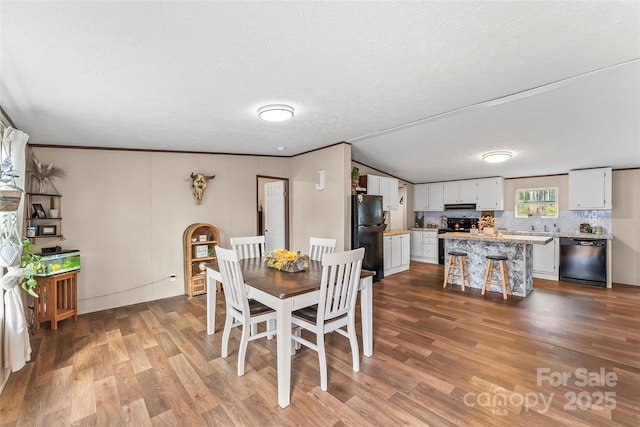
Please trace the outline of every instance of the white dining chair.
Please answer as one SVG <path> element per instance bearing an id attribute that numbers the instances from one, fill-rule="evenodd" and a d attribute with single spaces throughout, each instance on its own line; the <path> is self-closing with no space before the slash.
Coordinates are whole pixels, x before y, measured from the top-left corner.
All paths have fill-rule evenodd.
<path id="1" fill-rule="evenodd" d="M 222 357 L 226 358 L 228 354 L 228 346 L 231 329 L 242 325 L 241 339 L 238 354 L 238 376 L 244 375 L 245 358 L 248 342 L 262 337 L 276 335 L 276 312 L 263 304 L 247 297 L 247 288 L 240 268 L 238 255 L 236 251 L 222 248 L 219 245 L 216 249 L 217 262 L 221 273 L 226 305 L 226 317 L 222 340 Z M 267 326 L 265 331 L 257 333 L 257 325 L 262 322 L 267 322 Z"/>
<path id="2" fill-rule="evenodd" d="M 310 260 L 322 261 L 322 256 L 326 253 L 332 253 L 335 251 L 336 243 L 336 239 L 330 239 L 310 237 L 310 241 L 309 256 Z"/>
<path id="3" fill-rule="evenodd" d="M 354 250 L 324 255 L 322 261 L 322 275 L 319 299 L 319 303 L 293 312 L 291 319 L 294 330 L 292 337 L 293 342 L 302 344 L 318 352 L 321 381 L 321 389 L 327 391 L 327 365 L 324 338 L 325 334 L 334 331 L 348 338 L 350 343 L 354 371 L 359 372 L 359 351 L 355 325 L 355 310 L 360 276 L 365 249 L 360 248 Z M 300 328 L 310 331 L 316 335 L 316 343 L 302 338 Z"/>
<path id="4" fill-rule="evenodd" d="M 240 259 L 259 258 L 265 254 L 265 236 L 252 236 L 248 237 L 231 237 L 230 242 L 232 249 L 238 252 L 239 258 Z"/>

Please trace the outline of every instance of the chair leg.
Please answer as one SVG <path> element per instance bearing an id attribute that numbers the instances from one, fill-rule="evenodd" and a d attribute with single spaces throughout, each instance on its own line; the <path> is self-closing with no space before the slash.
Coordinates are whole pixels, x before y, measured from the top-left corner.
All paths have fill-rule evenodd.
<path id="1" fill-rule="evenodd" d="M 465 257 L 463 257 L 463 262 L 464 274 L 466 278 L 468 287 L 471 288 L 469 273 L 468 269 L 467 258 Z M 463 289 L 464 291 L 464 286 Z"/>
<path id="2" fill-rule="evenodd" d="M 317 333 L 317 340 L 316 344 L 318 349 L 319 367 L 320 370 L 321 388 L 323 391 L 327 391 L 327 365 L 325 349 L 324 337 L 324 333 L 321 331 Z"/>
<path id="3" fill-rule="evenodd" d="M 228 314 L 225 321 L 224 332 L 223 330 L 222 341 L 222 357 L 225 358 L 228 356 L 228 347 L 230 334 L 231 328 L 232 330 L 233 318 L 229 315 Z"/>
<path id="4" fill-rule="evenodd" d="M 351 347 L 353 366 L 353 372 L 359 372 L 360 363 L 358 342 L 357 337 L 355 324 L 354 320 L 347 325 L 347 330 Z"/>
<path id="5" fill-rule="evenodd" d="M 452 266 L 452 259 L 450 255 L 446 266 L 445 273 L 444 277 L 443 288 L 446 288 L 448 281 L 449 283 L 449 278 Z"/>
<path id="6" fill-rule="evenodd" d="M 507 300 L 507 288 L 508 278 L 506 272 L 506 262 L 504 261 L 500 261 L 500 265 L 501 283 L 502 287 L 503 299 Z"/>
<path id="7" fill-rule="evenodd" d="M 273 320 L 267 320 L 266 324 L 267 330 L 274 330 L 276 327 L 276 323 L 275 319 L 271 319 Z M 270 334 L 266 336 L 268 340 L 272 340 L 274 335 L 272 334 Z"/>
<path id="8" fill-rule="evenodd" d="M 241 339 L 240 344 L 238 352 L 238 376 L 242 376 L 244 374 L 245 364 L 245 360 L 246 352 L 249 340 L 250 333 L 249 331 L 251 327 L 255 326 L 255 324 L 250 327 L 247 323 L 243 324 L 241 330 L 242 328 Z"/>
<path id="9" fill-rule="evenodd" d="M 490 259 L 488 263 L 486 272 L 481 293 L 481 295 L 484 295 L 486 290 L 490 288 L 488 281 L 492 274 L 492 270 L 493 260 Z"/>

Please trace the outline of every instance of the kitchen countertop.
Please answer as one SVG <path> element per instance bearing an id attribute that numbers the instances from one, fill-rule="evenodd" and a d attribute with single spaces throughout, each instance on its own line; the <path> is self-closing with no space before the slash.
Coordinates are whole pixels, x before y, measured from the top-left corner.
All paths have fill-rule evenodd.
<path id="1" fill-rule="evenodd" d="M 473 235 L 469 233 L 453 232 L 441 234 L 437 236 L 442 239 L 467 240 L 498 242 L 518 244 L 547 244 L 553 240 L 553 236 L 538 236 L 511 234 L 504 234 L 502 237 L 487 235 L 481 233 L 477 235 Z"/>
<path id="2" fill-rule="evenodd" d="M 405 230 L 399 229 L 397 230 L 385 230 L 383 233 L 384 236 L 389 236 L 406 234 L 410 234 L 410 230 Z"/>
<path id="3" fill-rule="evenodd" d="M 421 228 L 416 227 L 409 229 L 412 231 L 421 231 L 432 232 L 437 233 L 438 232 L 438 228 L 426 228 L 428 227 Z"/>
<path id="4" fill-rule="evenodd" d="M 576 238 L 595 240 L 603 239 L 608 240 L 612 240 L 613 236 L 610 234 L 596 234 L 592 233 L 570 232 L 555 232 L 533 231 L 513 231 L 511 230 L 506 232 L 507 234 L 516 235 L 539 236 L 561 237 Z"/>

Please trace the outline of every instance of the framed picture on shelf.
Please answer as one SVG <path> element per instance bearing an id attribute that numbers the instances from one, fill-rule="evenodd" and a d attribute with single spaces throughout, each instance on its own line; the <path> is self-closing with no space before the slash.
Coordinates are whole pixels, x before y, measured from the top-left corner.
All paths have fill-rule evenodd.
<path id="1" fill-rule="evenodd" d="M 207 235 L 199 235 L 199 242 L 206 242 L 208 240 Z"/>
<path id="2" fill-rule="evenodd" d="M 42 225 L 44 226 L 39 226 L 39 233 L 37 233 L 41 236 L 55 236 L 57 233 L 57 229 L 56 225 Z"/>
<path id="3" fill-rule="evenodd" d="M 45 211 L 41 203 L 34 203 L 32 204 L 34 211 L 32 218 L 40 218 L 42 219 L 47 218 Z"/>
<path id="4" fill-rule="evenodd" d="M 195 258 L 204 258 L 208 257 L 208 245 L 199 245 L 195 247 Z"/>

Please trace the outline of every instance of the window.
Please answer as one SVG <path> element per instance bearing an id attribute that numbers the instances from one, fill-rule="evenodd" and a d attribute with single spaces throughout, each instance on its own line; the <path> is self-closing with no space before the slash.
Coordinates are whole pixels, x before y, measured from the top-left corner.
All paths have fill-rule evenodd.
<path id="1" fill-rule="evenodd" d="M 557 188 L 538 188 L 536 189 L 520 189 L 516 191 L 515 218 L 527 218 L 531 217 L 548 218 L 558 218 Z"/>

